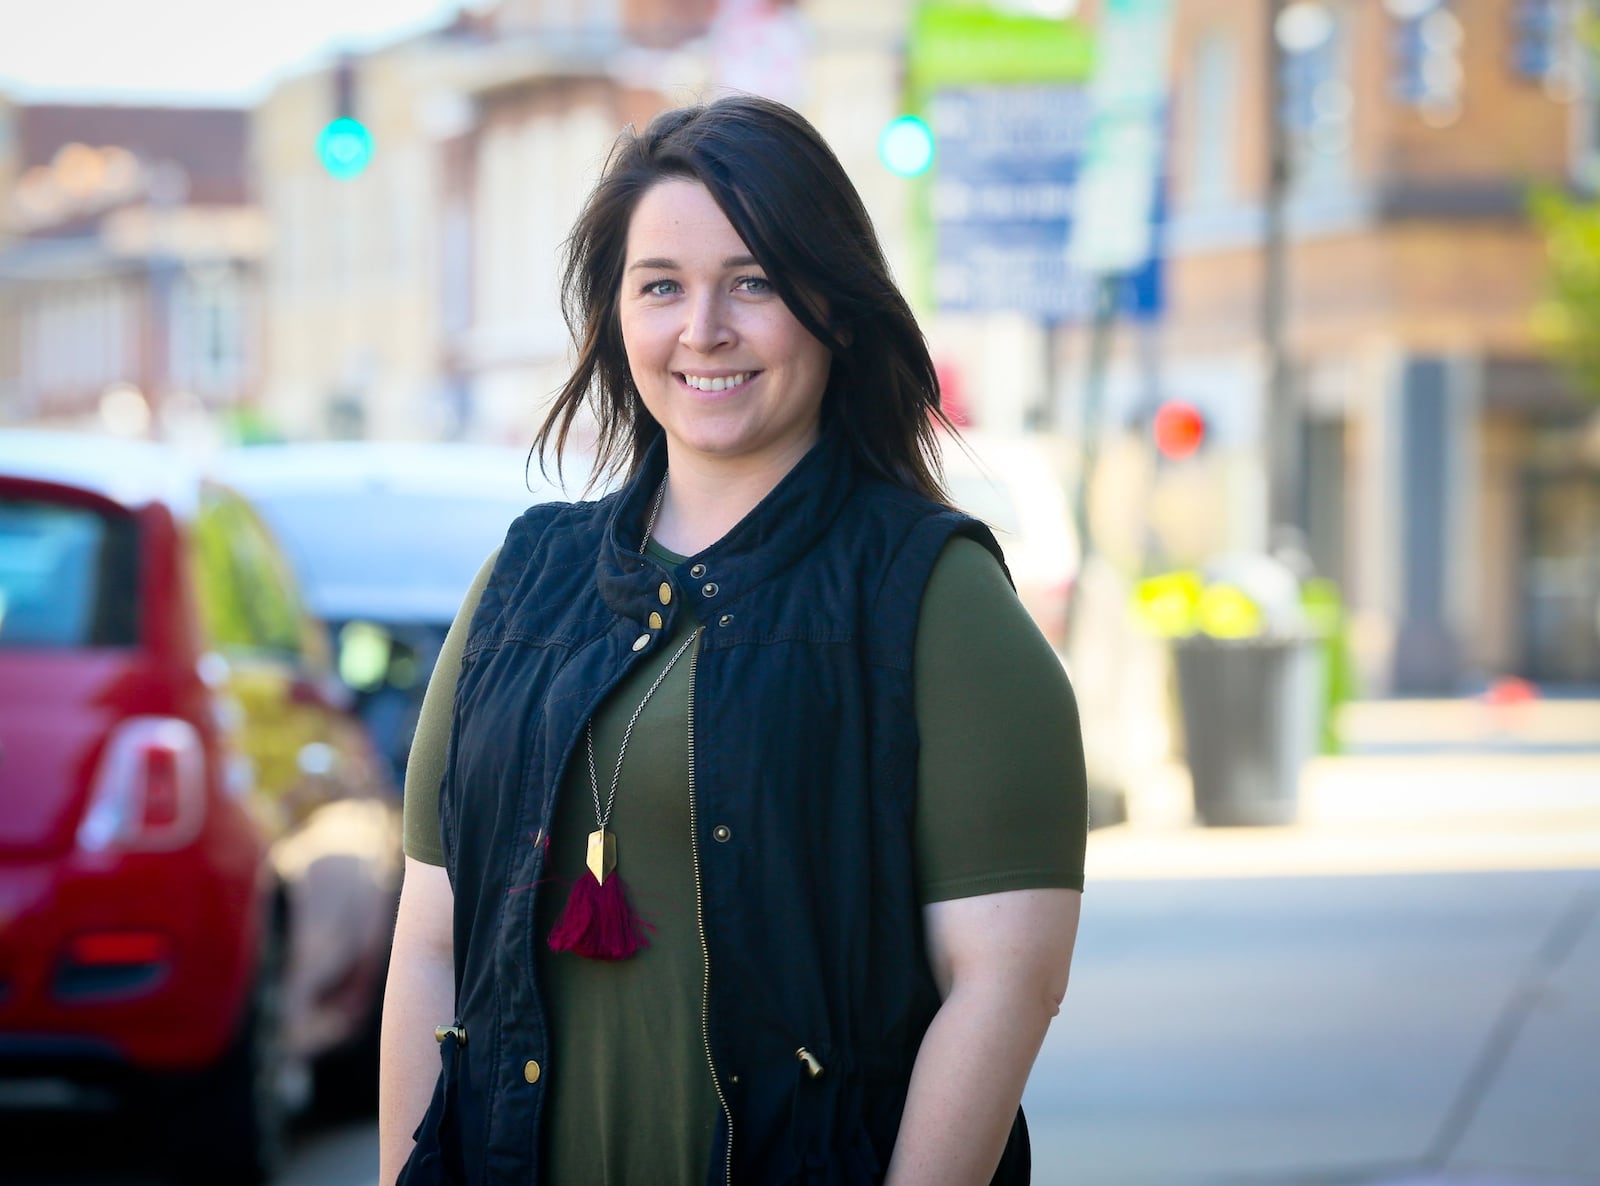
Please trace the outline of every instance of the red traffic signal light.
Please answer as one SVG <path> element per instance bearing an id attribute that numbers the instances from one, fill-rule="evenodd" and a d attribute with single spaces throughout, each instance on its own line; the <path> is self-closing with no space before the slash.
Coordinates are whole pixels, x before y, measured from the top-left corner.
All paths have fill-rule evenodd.
<path id="1" fill-rule="evenodd" d="M 1182 460 L 1195 454 L 1204 442 L 1207 427 L 1203 413 L 1193 405 L 1182 401 L 1172 400 L 1161 404 L 1156 411 L 1152 423 L 1152 430 L 1155 447 L 1162 457 L 1171 460 Z"/>

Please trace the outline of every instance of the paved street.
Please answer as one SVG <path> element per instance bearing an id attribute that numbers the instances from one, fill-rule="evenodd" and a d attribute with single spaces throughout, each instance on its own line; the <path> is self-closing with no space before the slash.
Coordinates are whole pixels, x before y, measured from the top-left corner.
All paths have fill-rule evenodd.
<path id="1" fill-rule="evenodd" d="M 1303 778 L 1301 823 L 1288 829 L 1200 830 L 1185 823 L 1180 770 L 1150 780 L 1129 824 L 1092 834 L 1089 890 L 1071 990 L 1027 1092 L 1040 1186 L 1600 1186 L 1600 753 L 1510 748 L 1509 753 L 1377 753 L 1313 763 Z M 157 1179 L 130 1171 L 133 1134 L 79 1118 L 0 1123 L 8 1186 L 157 1186 Z M 300 1186 L 372 1186 L 376 1157 L 372 1125 L 303 1132 L 285 1181 Z"/>
<path id="2" fill-rule="evenodd" d="M 1182 1186 L 1205 1183 L 1600 1182 L 1600 899 L 1600 871 L 1519 872 L 1102 880 L 1091 891 L 1067 1008 L 1040 1061 L 1028 1095 L 1039 1185 Z M 1539 1171 L 1552 1177 L 1470 1177 L 1477 1171 Z"/>
<path id="3" fill-rule="evenodd" d="M 1130 806 L 1131 824 L 1093 832 L 1084 920 L 1067 1005 L 1043 1052 L 1028 1093 L 1039 1186 L 1087 1183 L 1096 1186 L 1590 1186 L 1600 1182 L 1600 726 L 1594 704 L 1549 705 L 1508 719 L 1462 704 L 1365 706 L 1350 730 L 1355 756 L 1313 761 L 1302 776 L 1300 821 L 1292 828 L 1194 829 L 1182 770 L 1153 771 Z"/>

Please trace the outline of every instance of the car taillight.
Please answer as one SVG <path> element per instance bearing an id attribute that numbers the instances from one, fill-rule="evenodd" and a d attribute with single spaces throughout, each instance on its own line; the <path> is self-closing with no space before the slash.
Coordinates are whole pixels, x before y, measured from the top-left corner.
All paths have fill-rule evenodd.
<path id="1" fill-rule="evenodd" d="M 171 945 L 167 936 L 158 932 L 136 931 L 108 931 L 75 935 L 68 944 L 66 954 L 72 964 L 81 967 L 94 967 L 158 963 L 169 958 Z"/>
<path id="2" fill-rule="evenodd" d="M 205 761 L 199 732 L 188 721 L 166 717 L 133 717 L 119 724 L 109 740 L 96 775 L 87 810 L 77 836 L 79 848 L 92 853 L 110 850 L 170 850 L 187 844 L 197 835 L 205 813 Z"/>

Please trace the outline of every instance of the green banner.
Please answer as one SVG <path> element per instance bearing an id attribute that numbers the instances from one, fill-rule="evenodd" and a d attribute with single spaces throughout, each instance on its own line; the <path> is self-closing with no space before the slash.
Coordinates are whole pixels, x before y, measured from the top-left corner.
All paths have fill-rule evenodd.
<path id="1" fill-rule="evenodd" d="M 1095 61 L 1093 36 L 1079 21 L 999 11 L 976 0 L 926 0 L 917 7 L 911 30 L 908 67 L 911 90 L 924 93 L 940 87 L 979 84 L 1084 83 L 1093 72 Z"/>

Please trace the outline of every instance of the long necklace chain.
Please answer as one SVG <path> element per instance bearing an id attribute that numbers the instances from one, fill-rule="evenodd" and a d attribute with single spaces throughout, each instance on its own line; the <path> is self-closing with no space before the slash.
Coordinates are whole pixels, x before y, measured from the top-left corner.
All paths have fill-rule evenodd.
<path id="1" fill-rule="evenodd" d="M 656 678 L 630 717 L 621 741 L 603 812 L 596 769 L 593 736 L 593 717 L 588 723 L 586 733 L 589 775 L 598 828 L 607 828 L 619 786 L 623 761 L 633 729 L 648 702 L 677 662 L 695 641 L 696 635 L 691 633 Z"/>
<path id="2" fill-rule="evenodd" d="M 586 730 L 587 762 L 597 826 L 602 831 L 607 828 L 619 786 L 623 762 L 633 729 L 645 707 L 677 662 L 695 641 L 696 634 L 692 632 L 657 676 L 631 715 L 622 737 L 605 804 L 602 810 L 595 760 L 593 716 L 587 723 Z M 664 474 L 649 516 L 639 550 L 642 554 L 648 545 L 663 503 L 667 480 Z"/>

